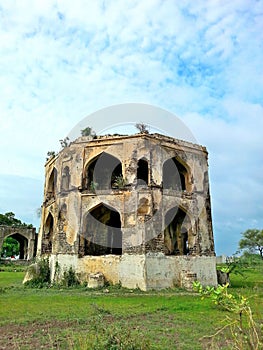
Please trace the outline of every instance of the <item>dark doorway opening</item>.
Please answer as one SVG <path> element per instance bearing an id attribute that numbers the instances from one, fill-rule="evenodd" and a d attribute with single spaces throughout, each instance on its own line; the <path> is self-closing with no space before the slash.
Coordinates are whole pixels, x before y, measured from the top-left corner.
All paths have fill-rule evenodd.
<path id="1" fill-rule="evenodd" d="M 165 216 L 164 242 L 166 249 L 167 255 L 186 255 L 189 253 L 188 240 L 188 230 L 185 224 L 189 222 L 189 219 L 186 213 L 180 208 L 174 207 L 167 212 Z"/>
<path id="2" fill-rule="evenodd" d="M 93 160 L 91 161 L 86 170 L 84 180 L 84 188 L 92 191 L 109 189 L 113 188 L 120 178 L 122 178 L 122 167 L 121 163 L 119 159 L 105 152 L 104 152 L 98 156 Z"/>
<path id="3" fill-rule="evenodd" d="M 148 162 L 146 160 L 142 159 L 141 158 L 138 162 L 137 169 L 137 185 L 148 185 Z"/>
<path id="4" fill-rule="evenodd" d="M 47 196 L 47 198 L 45 199 L 49 200 L 53 198 L 54 198 L 55 194 L 56 183 L 57 179 L 57 172 L 56 168 L 54 168 L 51 173 L 48 181 Z"/>
<path id="5" fill-rule="evenodd" d="M 89 212 L 87 216 L 85 221 L 86 221 L 84 237 L 84 255 L 98 255 L 111 254 L 122 255 L 122 234 L 121 227 L 120 214 L 114 209 L 102 203 L 98 206 Z"/>
<path id="6" fill-rule="evenodd" d="M 67 166 L 65 166 L 62 172 L 61 188 L 62 192 L 63 190 L 65 191 L 69 190 L 70 180 L 70 174 L 69 167 Z"/>
<path id="7" fill-rule="evenodd" d="M 185 167 L 174 157 L 165 161 L 163 165 L 163 188 L 166 189 L 170 189 L 175 190 L 182 191 L 186 190 L 186 177 L 187 171 Z"/>
<path id="8" fill-rule="evenodd" d="M 49 213 L 45 223 L 42 241 L 42 253 L 51 253 L 52 251 L 53 234 L 54 226 L 54 221 L 53 217 L 51 213 Z"/>
<path id="9" fill-rule="evenodd" d="M 2 255 L 6 257 L 10 257 L 14 259 L 16 258 L 19 259 L 27 259 L 28 257 L 28 239 L 22 235 L 18 233 L 15 233 L 5 238 L 2 247 Z"/>

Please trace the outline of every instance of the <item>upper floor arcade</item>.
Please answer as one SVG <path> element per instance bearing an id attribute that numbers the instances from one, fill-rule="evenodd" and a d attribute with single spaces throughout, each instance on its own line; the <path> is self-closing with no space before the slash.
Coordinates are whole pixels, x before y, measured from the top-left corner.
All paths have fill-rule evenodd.
<path id="1" fill-rule="evenodd" d="M 100 191 L 110 194 L 120 191 L 145 188 L 159 188 L 165 192 L 172 191 L 178 194 L 186 193 L 190 194 L 195 191 L 202 192 L 206 181 L 207 167 L 207 153 L 204 147 L 157 134 L 144 135 L 139 134 L 130 136 L 109 136 L 87 141 L 83 137 L 75 141 L 69 146 L 64 149 L 52 160 L 46 163 L 45 204 L 52 202 L 57 195 L 64 196 L 73 191 L 77 191 L 82 194 L 93 193 Z"/>

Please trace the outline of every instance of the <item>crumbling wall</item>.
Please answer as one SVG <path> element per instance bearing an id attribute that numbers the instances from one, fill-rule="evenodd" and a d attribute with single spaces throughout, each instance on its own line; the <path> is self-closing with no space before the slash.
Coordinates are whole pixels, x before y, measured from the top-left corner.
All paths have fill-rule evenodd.
<path id="1" fill-rule="evenodd" d="M 72 263 L 81 279 L 86 280 L 89 273 L 102 272 L 109 281 L 143 289 L 169 287 L 182 284 L 190 275 L 202 278 L 202 282 L 215 282 L 213 266 L 215 256 L 210 201 L 207 156 L 207 152 L 204 147 L 157 134 L 138 134 L 130 136 L 102 136 L 92 140 L 84 137 L 79 138 L 46 163 L 46 177 L 38 249 L 38 255 L 51 254 L 54 262 L 57 258 L 67 267 Z M 95 168 L 98 156 L 105 152 L 115 163 L 119 161 L 123 178 L 123 183 L 105 188 L 97 189 L 90 186 L 92 178 L 87 180 L 87 173 L 91 163 Z M 109 228 L 98 229 L 90 224 L 90 213 L 93 213 L 102 224 L 116 224 L 121 236 L 121 247 L 115 250 L 112 256 L 113 249 L 102 248 L 108 244 L 108 235 L 115 237 Z M 164 164 L 169 159 L 183 185 L 181 189 L 177 187 L 176 181 L 164 187 Z M 43 244 L 48 238 L 47 218 L 52 215 L 52 249 L 44 252 Z M 167 224 L 166 215 L 170 210 L 174 211 L 175 219 L 171 217 L 170 237 L 167 236 L 166 228 Z M 91 250 L 87 249 L 87 241 L 91 241 L 95 236 L 100 238 Z M 107 206 L 116 214 L 103 213 L 103 206 Z M 140 178 L 138 179 L 138 165 L 142 166 Z M 89 256 L 95 246 L 95 256 Z M 96 231 L 90 239 L 91 230 Z M 175 215 L 181 210 L 180 218 Z M 96 211 L 97 206 L 102 209 Z"/>
<path id="2" fill-rule="evenodd" d="M 156 254 L 152 254 L 148 253 L 146 257 L 146 267 L 147 285 L 147 289 L 154 289 L 171 288 L 176 286 L 181 287 L 186 287 L 185 282 L 186 281 L 181 279 L 187 277 L 187 274 L 195 274 L 197 280 L 202 281 L 202 285 L 217 285 L 215 257 L 186 256 L 166 256 L 160 253 Z M 182 273 L 182 271 L 187 273 Z"/>

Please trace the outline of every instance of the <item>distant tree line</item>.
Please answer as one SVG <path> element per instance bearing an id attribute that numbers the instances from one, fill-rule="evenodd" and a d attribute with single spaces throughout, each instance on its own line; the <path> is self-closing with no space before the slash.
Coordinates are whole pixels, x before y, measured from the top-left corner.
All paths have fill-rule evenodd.
<path id="1" fill-rule="evenodd" d="M 12 212 L 8 212 L 4 214 L 0 214 L 0 225 L 14 226 L 28 228 L 33 228 L 33 225 L 31 224 L 27 224 L 16 218 L 15 219 L 15 214 Z"/>

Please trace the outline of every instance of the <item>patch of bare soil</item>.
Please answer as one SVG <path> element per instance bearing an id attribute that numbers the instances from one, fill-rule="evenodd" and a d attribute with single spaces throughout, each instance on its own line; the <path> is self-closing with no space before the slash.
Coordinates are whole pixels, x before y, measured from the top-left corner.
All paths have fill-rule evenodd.
<path id="1" fill-rule="evenodd" d="M 78 324 L 78 322 L 70 321 L 72 322 L 53 320 L 55 321 L 48 321 L 43 323 L 39 322 L 36 322 L 24 325 L 14 324 L 5 325 L 0 327 L 0 349 L 3 350 L 15 350 L 44 349 L 61 349 L 60 345 L 65 344 L 65 332 L 75 328 Z"/>

